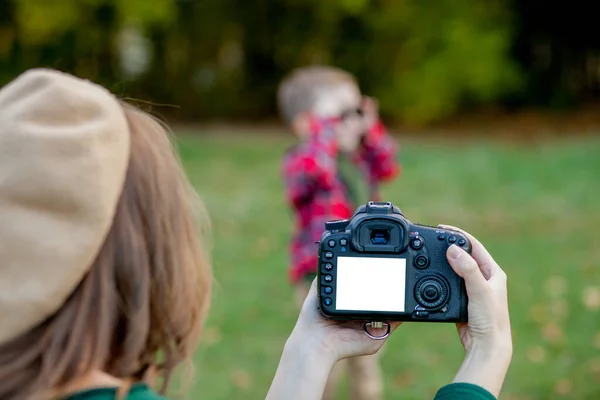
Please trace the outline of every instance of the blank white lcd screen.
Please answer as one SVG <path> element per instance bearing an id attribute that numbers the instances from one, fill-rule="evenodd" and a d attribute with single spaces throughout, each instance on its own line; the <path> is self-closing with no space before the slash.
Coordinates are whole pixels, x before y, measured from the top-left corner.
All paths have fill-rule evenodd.
<path id="1" fill-rule="evenodd" d="M 336 310 L 404 312 L 405 310 L 406 264 L 406 259 L 400 258 L 337 257 Z"/>

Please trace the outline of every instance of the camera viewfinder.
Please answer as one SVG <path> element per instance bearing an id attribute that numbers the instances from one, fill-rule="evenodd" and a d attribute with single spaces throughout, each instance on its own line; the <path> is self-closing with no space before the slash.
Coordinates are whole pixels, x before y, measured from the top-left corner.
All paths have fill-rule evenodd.
<path id="1" fill-rule="evenodd" d="M 390 240 L 390 232 L 389 230 L 381 229 L 372 229 L 371 232 L 370 236 L 371 242 L 373 245 L 385 245 L 389 244 Z"/>

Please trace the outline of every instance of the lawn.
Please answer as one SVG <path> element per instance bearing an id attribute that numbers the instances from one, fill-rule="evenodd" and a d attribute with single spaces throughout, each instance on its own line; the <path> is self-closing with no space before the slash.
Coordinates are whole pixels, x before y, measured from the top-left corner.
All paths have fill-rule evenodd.
<path id="1" fill-rule="evenodd" d="M 535 146 L 476 141 L 465 142 L 407 139 L 402 142 L 401 158 L 405 169 L 400 180 L 384 188 L 385 198 L 399 205 L 409 219 L 428 224 L 446 223 L 462 227 L 482 240 L 509 276 L 509 297 L 514 338 L 514 358 L 502 395 L 502 399 L 600 399 L 600 228 L 600 138 L 553 141 Z M 287 244 L 293 219 L 284 202 L 279 172 L 279 157 L 291 143 L 287 135 L 258 137 L 241 133 L 192 135 L 180 131 L 178 146 L 189 176 L 211 213 L 214 239 L 213 253 L 216 282 L 211 312 L 197 358 L 196 377 L 188 399 L 263 399 L 276 369 L 282 347 L 298 315 L 286 278 Z M 431 399 L 438 387 L 450 382 L 464 355 L 452 324 L 405 324 L 390 338 L 383 359 L 387 399 Z M 339 399 L 348 398 L 342 386 Z"/>

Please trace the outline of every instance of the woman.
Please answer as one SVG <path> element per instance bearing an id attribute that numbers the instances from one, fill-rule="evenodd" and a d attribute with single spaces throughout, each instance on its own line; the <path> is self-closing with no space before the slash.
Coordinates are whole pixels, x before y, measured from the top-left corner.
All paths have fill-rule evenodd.
<path id="1" fill-rule="evenodd" d="M 141 111 L 124 104 L 100 86 L 52 70 L 31 70 L 0 90 L 0 341 L 0 400 L 43 399 L 112 399 L 157 400 L 164 393 L 177 366 L 190 363 L 209 307 L 211 276 L 208 254 L 201 244 L 205 241 L 207 215 L 194 197 L 168 138 L 165 127 Z M 505 275 L 473 237 L 473 256 L 450 249 L 448 255 L 455 270 L 465 278 L 470 299 L 468 325 L 458 327 L 467 356 L 453 384 L 441 389 L 437 398 L 450 398 L 461 392 L 465 398 L 494 398 L 500 391 L 512 351 L 506 297 Z M 325 321 L 317 314 L 314 284 L 293 332 L 287 342 L 268 399 L 319 399 L 332 366 L 342 358 L 376 353 L 384 342 L 370 339 L 354 325 L 340 326 Z M 156 380 L 162 382 L 156 393 L 151 388 Z M 198 232 L 194 221 L 202 222 Z"/>

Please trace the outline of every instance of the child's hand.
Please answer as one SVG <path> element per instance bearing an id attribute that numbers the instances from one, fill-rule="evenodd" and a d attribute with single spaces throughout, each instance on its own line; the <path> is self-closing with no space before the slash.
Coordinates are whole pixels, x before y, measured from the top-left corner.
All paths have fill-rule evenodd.
<path id="1" fill-rule="evenodd" d="M 375 125 L 379 120 L 379 111 L 378 100 L 372 97 L 365 96 L 363 99 L 362 109 L 363 107 L 364 118 L 368 130 Z"/>
<path id="2" fill-rule="evenodd" d="M 334 363 L 345 358 L 374 354 L 382 347 L 386 340 L 375 340 L 368 337 L 363 330 L 362 323 L 357 321 L 343 323 L 325 319 L 318 311 L 317 280 L 315 278 L 305 301 L 292 336 L 296 338 L 298 342 L 303 343 L 312 348 L 319 348 L 322 355 L 330 357 Z M 385 329 L 369 329 L 371 335 L 378 336 L 385 334 Z M 401 324 L 401 322 L 390 323 L 390 331 L 392 332 Z"/>

